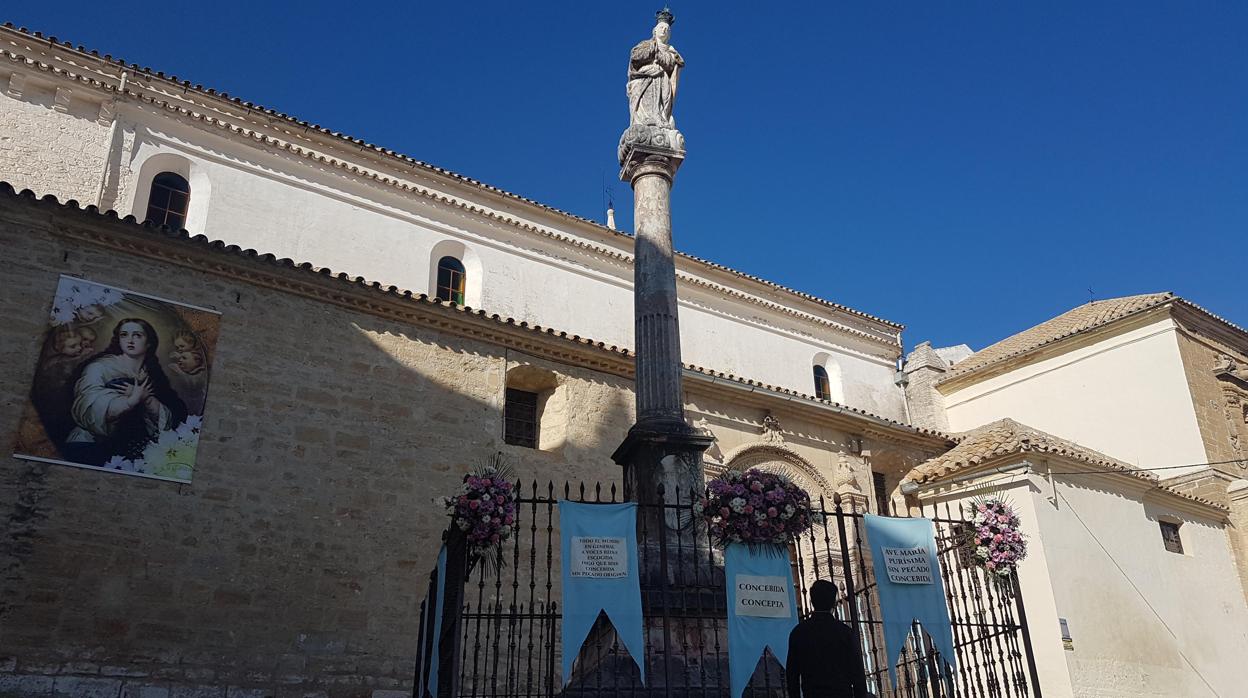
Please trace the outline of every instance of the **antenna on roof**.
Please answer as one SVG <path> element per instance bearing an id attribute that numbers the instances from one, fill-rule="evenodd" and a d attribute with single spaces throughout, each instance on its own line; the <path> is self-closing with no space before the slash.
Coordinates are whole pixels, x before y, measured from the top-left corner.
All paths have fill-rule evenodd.
<path id="1" fill-rule="evenodd" d="M 1095 302 L 1094 290 L 1090 287 L 1087 290 L 1089 294 L 1089 303 L 1091 303 Z"/>
<path id="2" fill-rule="evenodd" d="M 607 181 L 605 173 L 603 173 L 603 194 L 606 211 L 606 226 L 612 230 L 616 230 L 614 211 L 613 193 L 611 185 Z"/>

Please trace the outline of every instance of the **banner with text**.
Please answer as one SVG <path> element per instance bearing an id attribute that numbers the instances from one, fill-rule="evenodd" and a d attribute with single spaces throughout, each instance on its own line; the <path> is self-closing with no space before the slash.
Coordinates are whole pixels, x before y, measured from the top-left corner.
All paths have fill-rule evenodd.
<path id="1" fill-rule="evenodd" d="M 918 622 L 946 663 L 952 667 L 956 664 L 950 623 L 935 541 L 933 522 L 929 519 L 884 517 L 867 514 L 864 519 L 878 589 L 888 666 L 893 683 L 896 688 L 895 663 L 914 624 Z"/>
<path id="2" fill-rule="evenodd" d="M 440 549 L 437 560 L 436 573 L 436 593 L 426 608 L 428 613 L 432 614 L 432 630 L 433 636 L 429 667 L 426 677 L 426 688 L 428 695 L 434 697 L 438 696 L 438 690 L 441 636 L 447 565 L 447 549 L 444 543 Z"/>
<path id="3" fill-rule="evenodd" d="M 788 636 L 798 620 L 790 561 L 787 549 L 776 546 L 749 546 L 742 544 L 729 544 L 725 550 L 725 570 L 728 600 L 728 640 L 731 698 L 741 698 L 765 650 L 769 648 L 782 666 L 787 662 Z"/>
<path id="4" fill-rule="evenodd" d="M 641 670 L 641 682 L 645 683 L 645 667 L 643 629 L 636 532 L 637 503 L 596 504 L 559 501 L 561 540 L 563 600 L 562 628 L 562 677 L 564 686 L 569 681 L 574 661 L 600 612 L 605 612 L 621 641 Z"/>

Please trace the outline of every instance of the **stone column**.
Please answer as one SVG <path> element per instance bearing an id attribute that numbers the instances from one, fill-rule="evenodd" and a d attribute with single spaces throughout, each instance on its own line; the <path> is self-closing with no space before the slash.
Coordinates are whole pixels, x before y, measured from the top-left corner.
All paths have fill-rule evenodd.
<path id="1" fill-rule="evenodd" d="M 612 458 L 624 467 L 625 496 L 633 501 L 652 501 L 661 483 L 670 499 L 679 491 L 686 502 L 691 490 L 703 488 L 701 454 L 711 443 L 711 438 L 691 428 L 684 418 L 677 289 L 671 227 L 671 195 L 673 180 L 685 157 L 684 137 L 675 127 L 672 112 L 684 60 L 668 42 L 673 17 L 667 9 L 658 12 L 651 38 L 636 45 L 630 54 L 628 86 L 630 124 L 619 140 L 620 179 L 629 182 L 634 192 L 635 256 L 634 262 L 636 399 L 637 421 Z"/>
<path id="2" fill-rule="evenodd" d="M 642 157 L 640 163 L 629 163 L 624 176 L 630 176 L 635 198 L 635 283 L 634 292 L 635 320 L 637 425 L 653 429 L 687 429 L 684 417 L 677 296 L 671 231 L 670 198 L 673 177 L 681 159 L 670 155 L 649 154 Z"/>
<path id="3" fill-rule="evenodd" d="M 637 421 L 613 457 L 625 469 L 625 496 L 636 501 L 651 501 L 661 482 L 670 497 L 679 491 L 685 500 L 691 490 L 703 487 L 701 453 L 711 444 L 711 438 L 689 427 L 684 416 L 677 291 L 671 225 L 671 192 L 674 176 L 684 158 L 683 138 L 676 129 L 653 126 L 631 126 L 625 133 L 620 143 L 621 179 L 630 183 L 634 191 L 635 260 L 634 264 L 635 358 L 636 371 L 635 386 Z"/>

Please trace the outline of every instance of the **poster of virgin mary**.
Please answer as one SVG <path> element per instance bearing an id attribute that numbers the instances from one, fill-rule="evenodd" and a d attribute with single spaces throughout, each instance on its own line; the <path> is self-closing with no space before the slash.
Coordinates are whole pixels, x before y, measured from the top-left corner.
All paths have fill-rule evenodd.
<path id="1" fill-rule="evenodd" d="M 15 448 L 15 457 L 179 482 L 192 481 L 220 317 L 216 312 L 71 277 L 60 277 Z"/>

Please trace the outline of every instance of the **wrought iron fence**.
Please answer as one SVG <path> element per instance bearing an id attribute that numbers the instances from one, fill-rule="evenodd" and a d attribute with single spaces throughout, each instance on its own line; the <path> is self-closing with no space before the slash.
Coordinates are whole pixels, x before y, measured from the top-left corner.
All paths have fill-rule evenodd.
<path id="1" fill-rule="evenodd" d="M 638 527 L 644 625 L 646 680 L 643 686 L 640 672 L 602 616 L 583 646 L 569 684 L 562 685 L 560 650 L 558 499 L 607 503 L 619 501 L 615 487 L 532 483 L 520 491 L 517 530 L 492 564 L 469 561 L 461 542 L 448 538 L 447 584 L 442 608 L 436 608 L 436 574 L 430 577 L 429 595 L 422 607 L 415 696 L 425 698 L 435 641 L 440 649 L 436 698 L 530 698 L 602 694 L 724 698 L 728 697 L 726 594 L 721 553 L 711 543 L 705 526 L 697 525 L 691 504 L 700 493 L 657 497 L 656 503 L 639 505 Z M 896 663 L 897 687 L 890 681 L 874 573 L 864 541 L 861 504 L 837 497 L 830 503 L 821 498 L 815 503 L 824 519 L 790 547 L 800 609 L 806 612 L 808 586 L 819 578 L 834 581 L 839 589 L 837 616 L 855 630 L 870 694 L 890 698 L 1020 698 L 1041 695 L 1018 581 L 1000 583 L 969 562 L 962 531 L 967 522 L 960 507 L 929 507 L 921 513 L 935 521 L 937 545 L 956 654 L 955 671 L 949 670 L 920 627 L 913 628 Z M 755 671 L 746 698 L 784 694 L 784 674 L 775 659 L 767 655 Z"/>

